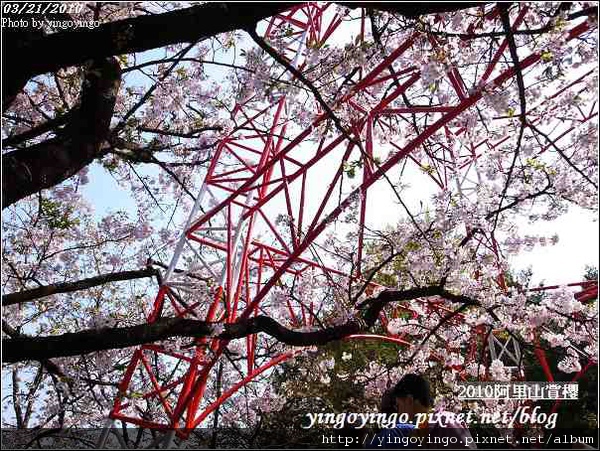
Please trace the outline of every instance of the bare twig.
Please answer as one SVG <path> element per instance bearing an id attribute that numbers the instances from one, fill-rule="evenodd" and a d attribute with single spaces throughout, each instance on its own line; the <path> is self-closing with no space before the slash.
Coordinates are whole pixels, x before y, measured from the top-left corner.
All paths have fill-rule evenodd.
<path id="1" fill-rule="evenodd" d="M 327 114 L 333 121 L 336 127 L 348 140 L 357 144 L 357 142 L 346 129 L 342 124 L 340 119 L 336 115 L 321 95 L 318 89 L 304 75 L 304 74 L 287 61 L 262 38 L 258 35 L 254 29 L 250 28 L 246 30 L 246 31 L 258 45 L 261 48 L 308 88 L 313 94 L 318 103 L 320 104 Z"/>
<path id="2" fill-rule="evenodd" d="M 595 188 L 598 189 L 598 185 L 592 180 L 579 168 L 578 168 L 564 152 L 564 151 L 557 146 L 556 142 L 534 125 L 529 122 L 526 125 L 535 132 L 540 135 L 550 143 L 550 144 L 557 152 L 567 163 L 570 166 L 577 172 L 589 183 Z"/>
<path id="3" fill-rule="evenodd" d="M 526 107 L 525 88 L 516 46 L 508 12 L 509 4 L 502 3 L 498 6 L 512 59 L 519 92 L 520 106 L 520 128 L 519 133 L 514 151 L 513 159 L 508 172 L 506 182 L 500 197 L 499 209 L 501 209 L 508 190 L 510 185 L 515 165 L 519 155 L 526 122 Z M 497 225 L 498 216 L 496 216 L 494 224 L 494 230 Z"/>

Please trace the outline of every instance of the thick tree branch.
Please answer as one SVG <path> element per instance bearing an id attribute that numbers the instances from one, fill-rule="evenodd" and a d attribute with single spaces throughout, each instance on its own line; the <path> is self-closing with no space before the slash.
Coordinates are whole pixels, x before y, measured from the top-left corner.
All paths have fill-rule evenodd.
<path id="1" fill-rule="evenodd" d="M 64 373 L 64 371 L 55 363 L 51 360 L 47 359 L 40 360 L 40 371 L 37 373 L 34 384 L 31 389 L 27 399 L 30 398 L 37 388 L 34 391 L 35 384 L 40 384 L 43 373 L 42 375 L 42 369 L 46 370 L 48 374 L 58 376 L 61 380 L 65 382 L 72 388 L 72 385 L 75 380 L 83 381 L 93 386 L 94 385 L 111 386 L 118 387 L 118 382 L 108 382 L 87 377 L 72 377 Z M 4 320 L 2 320 L 2 331 L 12 338 L 28 338 L 28 336 L 19 332 L 13 328 Z M 27 408 L 25 416 L 26 423 L 31 414 L 33 403 L 29 402 Z"/>
<path id="2" fill-rule="evenodd" d="M 9 146 L 13 147 L 25 141 L 32 139 L 49 131 L 55 130 L 69 121 L 78 110 L 71 110 L 66 113 L 52 119 L 17 135 L 10 136 L 2 141 L 2 146 L 5 147 Z"/>
<path id="3" fill-rule="evenodd" d="M 258 3 L 254 2 L 210 2 L 161 14 L 150 14 L 104 24 L 92 30 L 80 28 L 72 31 L 54 33 L 47 36 L 38 34 L 24 41 L 21 36 L 9 37 L 4 46 L 5 55 L 11 64 L 4 65 L 4 82 L 3 105 L 7 106 L 30 77 L 43 73 L 55 72 L 59 69 L 83 64 L 87 60 L 149 50 L 179 43 L 193 42 L 215 36 L 221 33 L 255 26 L 261 20 L 282 12 L 297 3 L 290 2 Z M 416 2 L 339 2 L 349 8 L 368 7 L 412 17 L 427 14 L 461 10 L 486 4 L 482 2 L 447 2 L 438 3 Z"/>
<path id="4" fill-rule="evenodd" d="M 42 30 L 32 27 L 18 27 L 2 26 L 2 57 L 3 61 L 2 68 L 2 101 L 3 109 L 6 110 L 30 77 L 25 71 L 17 69 L 22 63 L 18 62 L 23 50 L 30 47 L 40 40 L 44 38 L 44 34 Z M 12 8 L 8 7 L 8 11 L 2 11 L 2 19 L 13 20 L 17 20 L 21 18 L 18 14 L 12 13 Z M 26 19 L 44 19 L 39 13 L 27 16 Z M 48 19 L 60 19 L 58 16 L 48 14 Z"/>
<path id="5" fill-rule="evenodd" d="M 15 36 L 14 42 L 7 42 L 4 49 L 10 52 L 4 54 L 11 61 L 10 65 L 6 64 L 3 71 L 4 85 L 3 102 L 5 108 L 24 85 L 29 78 L 36 75 L 56 71 L 61 68 L 79 65 L 90 59 L 101 59 L 122 54 L 144 51 L 173 44 L 191 42 L 217 35 L 224 32 L 240 29 L 288 8 L 293 3 L 224 3 L 218 2 L 199 5 L 162 14 L 152 14 L 106 23 L 92 30 L 81 28 L 43 36 L 37 35 L 24 42 L 19 36 Z"/>
<path id="6" fill-rule="evenodd" d="M 104 328 L 54 336 L 36 337 L 18 337 L 3 341 L 3 361 L 14 362 L 28 360 L 41 360 L 53 357 L 64 357 L 111 349 L 116 349 L 150 343 L 173 337 L 209 337 L 227 339 L 235 339 L 262 332 L 288 345 L 299 346 L 320 345 L 337 340 L 372 327 L 376 323 L 383 308 L 387 303 L 432 296 L 437 296 L 466 305 L 478 305 L 477 301 L 471 298 L 451 293 L 439 286 L 432 286 L 400 290 L 390 290 L 380 293 L 377 298 L 368 299 L 359 306 L 359 314 L 354 318 L 341 325 L 333 326 L 315 331 L 305 332 L 288 329 L 273 319 L 263 315 L 233 323 L 217 323 L 181 318 L 163 318 L 153 323 L 121 328 Z"/>
<path id="7" fill-rule="evenodd" d="M 103 274 L 98 276 L 88 278 L 73 282 L 58 283 L 44 286 L 29 290 L 2 295 L 2 305 L 12 305 L 30 301 L 56 294 L 73 292 L 90 288 L 107 283 L 112 282 L 157 276 L 160 272 L 155 268 L 144 268 L 146 269 Z"/>
<path id="8" fill-rule="evenodd" d="M 41 364 L 50 374 L 54 374 L 64 378 L 65 375 L 61 368 L 51 360 L 47 359 L 40 359 Z M 25 336 L 8 324 L 6 320 L 2 319 L 2 331 L 6 334 L 13 339 L 17 339 L 25 337 Z"/>

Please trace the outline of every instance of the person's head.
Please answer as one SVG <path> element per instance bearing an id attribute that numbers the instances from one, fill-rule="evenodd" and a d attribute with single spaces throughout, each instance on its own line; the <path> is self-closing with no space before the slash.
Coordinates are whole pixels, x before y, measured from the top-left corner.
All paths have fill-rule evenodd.
<path id="1" fill-rule="evenodd" d="M 387 389 L 384 393 L 382 397 L 380 408 L 380 412 L 386 414 L 392 414 L 397 413 L 396 399 L 394 393 L 394 387 Z"/>
<path id="2" fill-rule="evenodd" d="M 396 384 L 392 391 L 394 397 L 396 402 L 396 408 L 398 413 L 406 413 L 411 417 L 418 413 L 422 413 L 427 412 L 432 405 L 432 396 L 429 383 L 425 378 L 416 374 L 407 374 Z"/>

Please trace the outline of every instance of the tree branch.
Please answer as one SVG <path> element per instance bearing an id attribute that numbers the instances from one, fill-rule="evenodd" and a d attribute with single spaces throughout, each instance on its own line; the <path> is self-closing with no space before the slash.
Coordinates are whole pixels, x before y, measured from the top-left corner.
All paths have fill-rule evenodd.
<path id="1" fill-rule="evenodd" d="M 36 126 L 17 135 L 10 136 L 2 141 L 2 147 L 13 147 L 23 142 L 34 138 L 52 130 L 55 130 L 62 125 L 66 123 L 76 114 L 76 110 L 71 110 L 66 113 L 56 117 L 48 121 Z"/>
<path id="2" fill-rule="evenodd" d="M 496 37 L 506 37 L 505 31 L 478 33 L 449 33 L 429 30 L 432 35 L 446 37 L 455 37 L 463 39 L 474 39 Z M 551 20 L 542 27 L 534 29 L 517 30 L 513 30 L 513 35 L 533 36 L 549 32 L 554 25 L 555 21 Z M 598 16 L 598 11 L 597 7 L 590 7 L 572 13 L 567 16 L 566 20 L 571 21 L 584 16 Z M 559 7 L 556 13 L 552 17 L 554 18 L 559 13 L 564 10 L 567 10 L 571 7 L 564 1 Z"/>
<path id="3" fill-rule="evenodd" d="M 542 136 L 545 140 L 549 142 L 550 144 L 568 164 L 571 167 L 577 172 L 589 183 L 597 189 L 598 189 L 598 185 L 585 174 L 582 170 L 573 163 L 569 157 L 565 154 L 563 150 L 558 147 L 555 141 L 551 139 L 548 135 L 532 124 L 529 121 L 526 125 L 538 134 Z"/>
<path id="4" fill-rule="evenodd" d="M 370 8 L 382 11 L 398 14 L 408 18 L 416 18 L 422 15 L 450 12 L 462 10 L 477 7 L 482 7 L 491 2 L 399 2 L 383 2 L 358 1 L 354 2 L 335 2 L 350 9 L 361 8 Z"/>
<path id="5" fill-rule="evenodd" d="M 500 199 L 498 210 L 501 210 L 504 201 L 509 188 L 513 172 L 519 155 L 525 128 L 526 120 L 526 102 L 524 82 L 512 29 L 510 22 L 509 8 L 510 4 L 500 3 L 498 7 L 511 56 L 518 87 L 520 103 L 520 127 L 512 161 L 508 172 L 506 181 Z M 497 225 L 498 216 L 496 216 L 494 224 L 494 231 Z"/>
<path id="6" fill-rule="evenodd" d="M 50 374 L 54 374 L 64 378 L 65 375 L 61 368 L 51 360 L 47 359 L 40 359 L 41 364 Z M 6 334 L 13 339 L 17 339 L 22 338 L 25 336 L 11 326 L 10 326 L 6 320 L 2 319 L 2 331 Z"/>
<path id="7" fill-rule="evenodd" d="M 222 131 L 222 126 L 207 126 L 194 129 L 187 132 L 179 132 L 175 131 L 158 129 L 149 127 L 139 126 L 138 128 L 141 132 L 145 132 L 150 133 L 183 138 L 196 138 L 198 134 L 203 132 L 210 131 Z"/>
<path id="8" fill-rule="evenodd" d="M 288 345 L 299 346 L 320 345 L 343 338 L 369 328 L 375 324 L 383 308 L 387 303 L 432 296 L 438 296 L 454 302 L 469 305 L 479 305 L 478 301 L 468 297 L 451 293 L 439 286 L 432 286 L 401 290 L 390 290 L 380 293 L 377 298 L 368 299 L 359 306 L 360 314 L 343 324 L 309 332 L 304 332 L 288 329 L 273 319 L 263 315 L 232 323 L 217 323 L 181 318 L 162 318 L 153 323 L 120 328 L 106 328 L 83 331 L 54 336 L 36 337 L 16 337 L 3 341 L 3 361 L 8 362 L 48 359 L 52 357 L 65 357 L 112 349 L 116 349 L 150 343 L 173 337 L 210 337 L 231 340 L 262 332 Z"/>
<path id="9" fill-rule="evenodd" d="M 508 11 L 508 5 L 503 3 L 504 4 L 499 5 L 499 9 L 509 49 L 513 63 L 518 89 L 520 104 L 520 117 L 522 126 L 525 122 L 526 116 L 526 106 L 525 87 L 516 45 Z"/>
<path id="10" fill-rule="evenodd" d="M 135 270 L 112 273 L 108 273 L 85 279 L 73 282 L 58 283 L 44 286 L 29 290 L 2 295 L 2 305 L 12 305 L 30 301 L 56 294 L 73 292 L 90 288 L 96 286 L 111 282 L 135 279 L 149 277 L 154 277 L 160 273 L 156 268 L 146 268 L 141 270 Z"/>
<path id="11" fill-rule="evenodd" d="M 54 33 L 45 36 L 40 33 L 24 42 L 21 36 L 10 36 L 3 46 L 7 60 L 13 63 L 3 65 L 4 88 L 3 103 L 5 109 L 31 76 L 55 71 L 59 69 L 83 64 L 87 60 L 149 50 L 179 43 L 192 42 L 212 37 L 225 32 L 253 27 L 261 20 L 282 12 L 298 3 L 291 2 L 276 2 L 268 3 L 246 2 L 209 2 L 204 4 L 160 14 L 150 14 L 107 23 L 92 30 L 80 28 L 72 31 Z M 368 7 L 412 17 L 427 14 L 454 11 L 485 5 L 485 2 L 447 2 L 437 3 L 415 2 L 339 2 L 345 6 L 351 8 Z"/>
<path id="12" fill-rule="evenodd" d="M 176 164 L 160 161 L 151 153 L 162 149 L 162 147 L 143 147 L 135 143 L 126 141 L 120 138 L 111 138 L 109 140 L 114 147 L 122 147 L 132 152 L 131 153 L 127 153 L 116 150 L 111 152 L 118 155 L 129 163 L 141 163 L 156 164 L 159 166 L 172 177 L 191 198 L 194 202 L 196 198 L 175 173 L 168 167 Z M 208 162 L 210 159 L 205 159 L 204 163 Z M 194 165 L 203 164 L 198 162 Z"/>
<path id="13" fill-rule="evenodd" d="M 327 113 L 328 117 L 332 119 L 337 129 L 346 137 L 351 141 L 356 142 L 342 124 L 340 120 L 336 115 L 328 104 L 323 98 L 321 94 L 314 84 L 307 79 L 304 74 L 291 64 L 284 58 L 262 38 L 258 35 L 254 29 L 250 28 L 245 31 L 251 36 L 255 43 L 288 71 L 297 79 L 305 85 L 310 90 L 317 101 Z"/>

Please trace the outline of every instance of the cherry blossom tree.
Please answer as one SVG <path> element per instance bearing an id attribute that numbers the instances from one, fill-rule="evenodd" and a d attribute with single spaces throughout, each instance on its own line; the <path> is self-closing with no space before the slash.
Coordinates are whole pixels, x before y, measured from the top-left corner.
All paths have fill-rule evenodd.
<path id="1" fill-rule="evenodd" d="M 309 389 L 350 379 L 362 385 L 364 398 L 373 409 L 387 384 L 406 371 L 435 371 L 440 382 L 449 386 L 461 378 L 511 379 L 515 372 L 502 361 L 473 358 L 486 352 L 483 343 L 473 345 L 473 332 L 501 330 L 531 352 L 541 348 L 555 349 L 562 373 L 578 373 L 584 362 L 597 361 L 597 304 L 578 302 L 570 288 L 562 287 L 536 299 L 528 294 L 528 281 L 522 277 L 506 283 L 511 256 L 530 248 L 555 244 L 558 236 L 527 236 L 518 229 L 523 217 L 533 222 L 558 218 L 571 204 L 597 213 L 597 6 L 591 2 L 544 2 L 527 5 L 499 4 L 496 20 L 468 26 L 497 5 L 485 3 L 334 3 L 349 30 L 363 17 L 365 39 L 347 39 L 306 49 L 306 64 L 300 70 L 284 57 L 286 35 L 262 37 L 260 21 L 288 10 L 290 3 L 209 3 L 190 6 L 183 2 L 84 3 L 69 13 L 33 15 L 47 21 L 41 29 L 3 28 L 3 220 L 3 378 L 11 381 L 10 405 L 3 413 L 5 423 L 18 428 L 100 426 L 118 393 L 118 384 L 133 346 L 155 342 L 174 349 L 187 349 L 196 338 L 215 337 L 230 341 L 216 379 L 207 385 L 207 394 L 217 398 L 233 380 L 248 352 L 241 339 L 254 334 L 263 359 L 287 349 L 302 352 L 284 371 L 306 377 Z M 408 207 L 405 181 L 386 178 L 403 218 L 383 230 L 371 230 L 362 250 L 356 235 L 329 234 L 314 252 L 327 254 L 337 271 L 335 276 L 310 273 L 280 281 L 270 292 L 261 314 L 229 323 L 166 316 L 147 324 L 146 313 L 218 143 L 240 128 L 234 117 L 236 104 L 249 101 L 263 106 L 285 93 L 296 128 L 312 125 L 315 107 L 328 117 L 309 136 L 314 144 L 339 132 L 359 147 L 364 135 L 352 135 L 357 113 L 339 102 L 352 88 L 354 74 L 376 66 L 414 32 L 419 35 L 402 62 L 419 69 L 418 92 L 405 93 L 398 106 L 442 106 L 456 96 L 443 78 L 454 67 L 472 76 L 467 94 L 480 93 L 482 101 L 457 116 L 450 125 L 465 130 L 459 140 L 464 146 L 488 140 L 501 143 L 476 158 L 477 181 L 466 193 L 462 188 L 439 190 L 418 212 Z M 213 416 L 228 425 L 255 424 L 261 413 L 276 412 L 286 405 L 286 389 L 272 385 L 278 374 L 266 373 L 242 395 L 230 399 Z M 417 138 L 434 117 L 411 115 L 372 132 L 380 147 Z M 129 209 L 98 211 L 88 190 L 100 176 L 112 178 L 129 199 Z M 376 356 L 368 363 L 362 348 L 343 348 L 340 341 L 366 332 L 414 343 L 412 347 L 376 347 Z M 508 50 L 500 63 L 516 76 L 500 85 L 476 85 L 482 71 L 504 39 Z M 363 153 L 343 164 L 343 179 L 350 185 L 366 167 L 381 168 L 392 155 Z M 448 137 L 441 130 L 431 134 L 412 154 L 416 162 L 446 144 Z M 193 299 L 207 304 L 216 280 L 201 270 L 190 275 L 200 284 Z M 307 327 L 288 315 L 285 304 L 292 301 L 318 312 Z M 60 30 L 59 21 L 76 19 L 100 24 L 92 29 Z M 522 69 L 527 52 L 541 52 L 542 68 Z M 158 415 L 156 405 L 133 399 L 136 408 L 148 419 Z M 349 230 L 359 219 L 353 206 L 338 222 Z M 453 181 L 460 176 L 460 163 L 445 161 Z M 583 23 L 589 30 L 572 40 L 569 29 Z M 421 176 L 432 176 L 435 162 L 420 166 Z M 5 7 L 2 16 L 16 20 L 20 13 Z M 285 231 L 290 219 L 282 215 L 275 225 Z M 477 406 L 481 411 L 515 406 Z M 374 101 L 364 92 L 356 103 Z M 388 78 L 399 77 L 390 64 Z M 353 278 L 358 264 L 362 269 L 360 278 Z"/>

